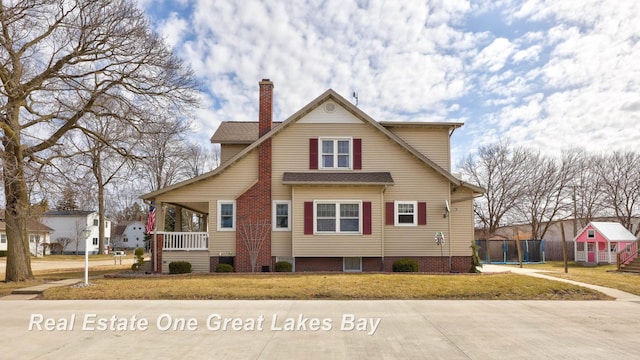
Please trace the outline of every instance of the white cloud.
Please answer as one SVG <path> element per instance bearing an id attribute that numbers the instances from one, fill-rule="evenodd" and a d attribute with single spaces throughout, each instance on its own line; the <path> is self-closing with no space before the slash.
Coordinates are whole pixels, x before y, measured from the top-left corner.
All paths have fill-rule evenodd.
<path id="1" fill-rule="evenodd" d="M 158 29 L 194 69 L 207 90 L 210 101 L 209 109 L 197 112 L 201 132 L 213 131 L 219 122 L 227 120 L 254 120 L 257 116 L 258 80 L 268 77 L 274 81 L 276 119 L 284 119 L 327 89 L 332 88 L 349 99 L 353 90 L 359 93 L 359 107 L 378 120 L 467 120 L 467 125 L 453 135 L 455 154 L 473 153 L 474 147 L 510 136 L 513 142 L 540 146 L 543 151 L 557 152 L 566 145 L 588 144 L 593 150 L 623 148 L 640 150 L 636 139 L 640 138 L 640 103 L 637 98 L 640 88 L 640 2 L 591 0 L 584 2 L 534 0 L 522 1 L 431 1 L 427 4 L 410 0 L 389 2 L 378 0 L 352 2 L 314 0 L 306 2 L 283 2 L 251 0 L 245 2 L 194 0 L 155 20 Z M 594 134 L 602 138 L 595 142 L 582 142 Z M 138 0 L 150 9 L 153 5 L 146 0 Z M 172 2 L 161 1 L 163 7 Z"/>

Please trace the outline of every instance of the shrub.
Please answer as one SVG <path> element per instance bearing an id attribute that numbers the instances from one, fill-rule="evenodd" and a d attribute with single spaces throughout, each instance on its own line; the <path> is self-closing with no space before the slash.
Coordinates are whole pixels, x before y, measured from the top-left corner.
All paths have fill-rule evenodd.
<path id="1" fill-rule="evenodd" d="M 215 272 L 219 273 L 232 272 L 234 271 L 233 266 L 228 264 L 218 264 L 215 269 Z"/>
<path id="2" fill-rule="evenodd" d="M 192 267 L 190 263 L 186 261 L 174 261 L 169 264 L 169 273 L 172 274 L 178 274 L 191 273 L 191 269 Z"/>
<path id="3" fill-rule="evenodd" d="M 7 255 L 7 251 L 0 251 L 0 257 L 6 257 Z"/>
<path id="4" fill-rule="evenodd" d="M 135 257 L 134 261 L 135 261 L 131 268 L 132 270 L 137 271 L 141 269 L 144 264 L 144 249 L 139 247 L 135 249 L 134 253 Z"/>
<path id="5" fill-rule="evenodd" d="M 472 273 L 479 273 L 481 272 L 479 268 L 483 266 L 482 265 L 479 255 L 478 251 L 480 247 L 480 246 L 473 242 L 472 242 L 471 246 L 472 250 L 472 263 L 469 272 Z"/>
<path id="6" fill-rule="evenodd" d="M 288 262 L 284 261 L 277 261 L 275 265 L 275 272 L 292 272 L 292 264 Z"/>
<path id="7" fill-rule="evenodd" d="M 401 259 L 394 261 L 394 262 L 392 266 L 392 271 L 395 272 L 418 272 L 419 268 L 417 261 L 413 259 Z"/>

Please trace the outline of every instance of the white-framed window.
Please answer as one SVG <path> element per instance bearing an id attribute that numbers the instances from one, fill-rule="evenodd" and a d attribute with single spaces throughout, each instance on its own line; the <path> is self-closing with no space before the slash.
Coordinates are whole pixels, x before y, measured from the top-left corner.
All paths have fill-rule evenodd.
<path id="1" fill-rule="evenodd" d="M 235 200 L 219 200 L 217 203 L 217 231 L 234 231 L 236 224 L 236 204 Z"/>
<path id="2" fill-rule="evenodd" d="M 291 209 L 291 201 L 273 201 L 272 218 L 274 231 L 290 231 L 291 229 L 290 219 Z"/>
<path id="3" fill-rule="evenodd" d="M 39 243 L 40 241 L 40 236 L 38 235 L 30 234 L 29 237 L 29 242 L 32 243 Z"/>
<path id="4" fill-rule="evenodd" d="M 99 242 L 99 239 L 97 238 L 93 238 L 92 243 L 94 246 L 97 246 Z"/>
<path id="5" fill-rule="evenodd" d="M 417 216 L 418 218 L 417 209 L 417 201 L 394 201 L 395 213 L 395 226 L 417 226 Z"/>
<path id="6" fill-rule="evenodd" d="M 315 208 L 314 215 L 315 233 L 346 233 L 357 234 L 361 233 L 361 215 L 362 213 L 361 208 L 362 204 L 361 201 L 317 201 L 313 204 Z"/>
<path id="7" fill-rule="evenodd" d="M 319 145 L 319 169 L 352 169 L 352 138 L 320 138 L 318 143 Z"/>
<path id="8" fill-rule="evenodd" d="M 361 272 L 362 270 L 362 258 L 360 257 L 344 257 L 343 260 L 343 271 L 346 272 Z"/>
<path id="9" fill-rule="evenodd" d="M 128 242 L 128 238 L 125 238 L 124 237 L 123 242 L 127 243 L 125 242 Z"/>
<path id="10" fill-rule="evenodd" d="M 93 221 L 93 225 L 96 226 L 100 225 L 99 224 L 99 219 L 94 219 Z"/>
<path id="11" fill-rule="evenodd" d="M 591 238 L 591 239 L 595 238 L 595 231 L 594 229 L 591 229 L 587 230 L 587 238 Z"/>
<path id="12" fill-rule="evenodd" d="M 6 233 L 2 233 L 1 235 L 0 233 L 0 243 L 4 244 L 7 243 L 7 237 Z"/>

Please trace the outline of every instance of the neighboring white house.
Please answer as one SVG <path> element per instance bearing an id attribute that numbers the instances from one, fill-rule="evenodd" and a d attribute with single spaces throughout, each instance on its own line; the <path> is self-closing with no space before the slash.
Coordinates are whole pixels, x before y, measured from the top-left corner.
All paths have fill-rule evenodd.
<path id="1" fill-rule="evenodd" d="M 30 252 L 32 256 L 43 256 L 43 254 L 49 254 L 49 249 L 47 245 L 50 244 L 50 234 L 52 229 L 36 220 L 30 219 L 27 225 L 27 230 L 29 238 Z M 4 216 L 5 214 L 4 209 L 0 209 L 0 251 L 7 251 L 7 244 L 6 225 Z"/>
<path id="2" fill-rule="evenodd" d="M 53 229 L 50 235 L 51 243 L 61 243 L 64 247 L 64 253 L 69 254 L 85 254 L 85 242 L 88 242 L 88 250 L 90 254 L 97 254 L 99 241 L 99 219 L 98 212 L 94 211 L 83 211 L 79 210 L 67 211 L 61 211 L 53 210 L 45 213 L 42 217 L 42 222 L 52 229 Z M 104 228 L 105 239 L 104 244 L 106 249 L 110 244 L 111 222 L 105 219 Z M 88 235 L 86 238 L 84 230 L 88 230 Z"/>
<path id="3" fill-rule="evenodd" d="M 144 236 L 145 228 L 145 224 L 141 221 L 122 221 L 113 227 L 111 238 L 111 246 L 115 249 L 134 249 L 140 247 L 145 248 Z"/>

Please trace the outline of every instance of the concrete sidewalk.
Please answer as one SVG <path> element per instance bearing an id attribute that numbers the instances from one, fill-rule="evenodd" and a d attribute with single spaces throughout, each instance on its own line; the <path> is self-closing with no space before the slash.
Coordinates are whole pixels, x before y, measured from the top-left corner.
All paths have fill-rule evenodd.
<path id="1" fill-rule="evenodd" d="M 589 284 L 547 275 L 544 274 L 552 271 L 527 268 L 521 268 L 512 266 L 489 264 L 483 264 L 481 271 L 484 273 L 492 273 L 511 272 L 517 274 L 524 275 L 567 283 L 592 289 L 598 291 L 614 298 L 618 301 L 631 301 L 640 303 L 640 296 L 632 294 L 619 290 L 596 285 Z"/>
<path id="2" fill-rule="evenodd" d="M 0 296 L 0 300 L 31 300 L 37 298 L 39 294 L 52 287 L 69 286 L 75 285 L 83 282 L 83 279 L 65 279 L 63 280 L 55 281 L 34 286 L 17 289 L 13 290 L 11 294 L 7 296 L 1 297 Z"/>
<path id="3" fill-rule="evenodd" d="M 231 359 L 481 359 L 637 359 L 637 331 L 640 327 L 640 304 L 622 301 L 500 301 L 493 300 L 427 301 L 242 301 L 236 300 L 224 301 L 103 301 L 82 300 L 78 301 L 11 301 L 2 303 L 3 310 L 0 314 L 0 345 L 3 359 L 127 359 L 133 356 L 163 359 L 213 358 Z"/>

